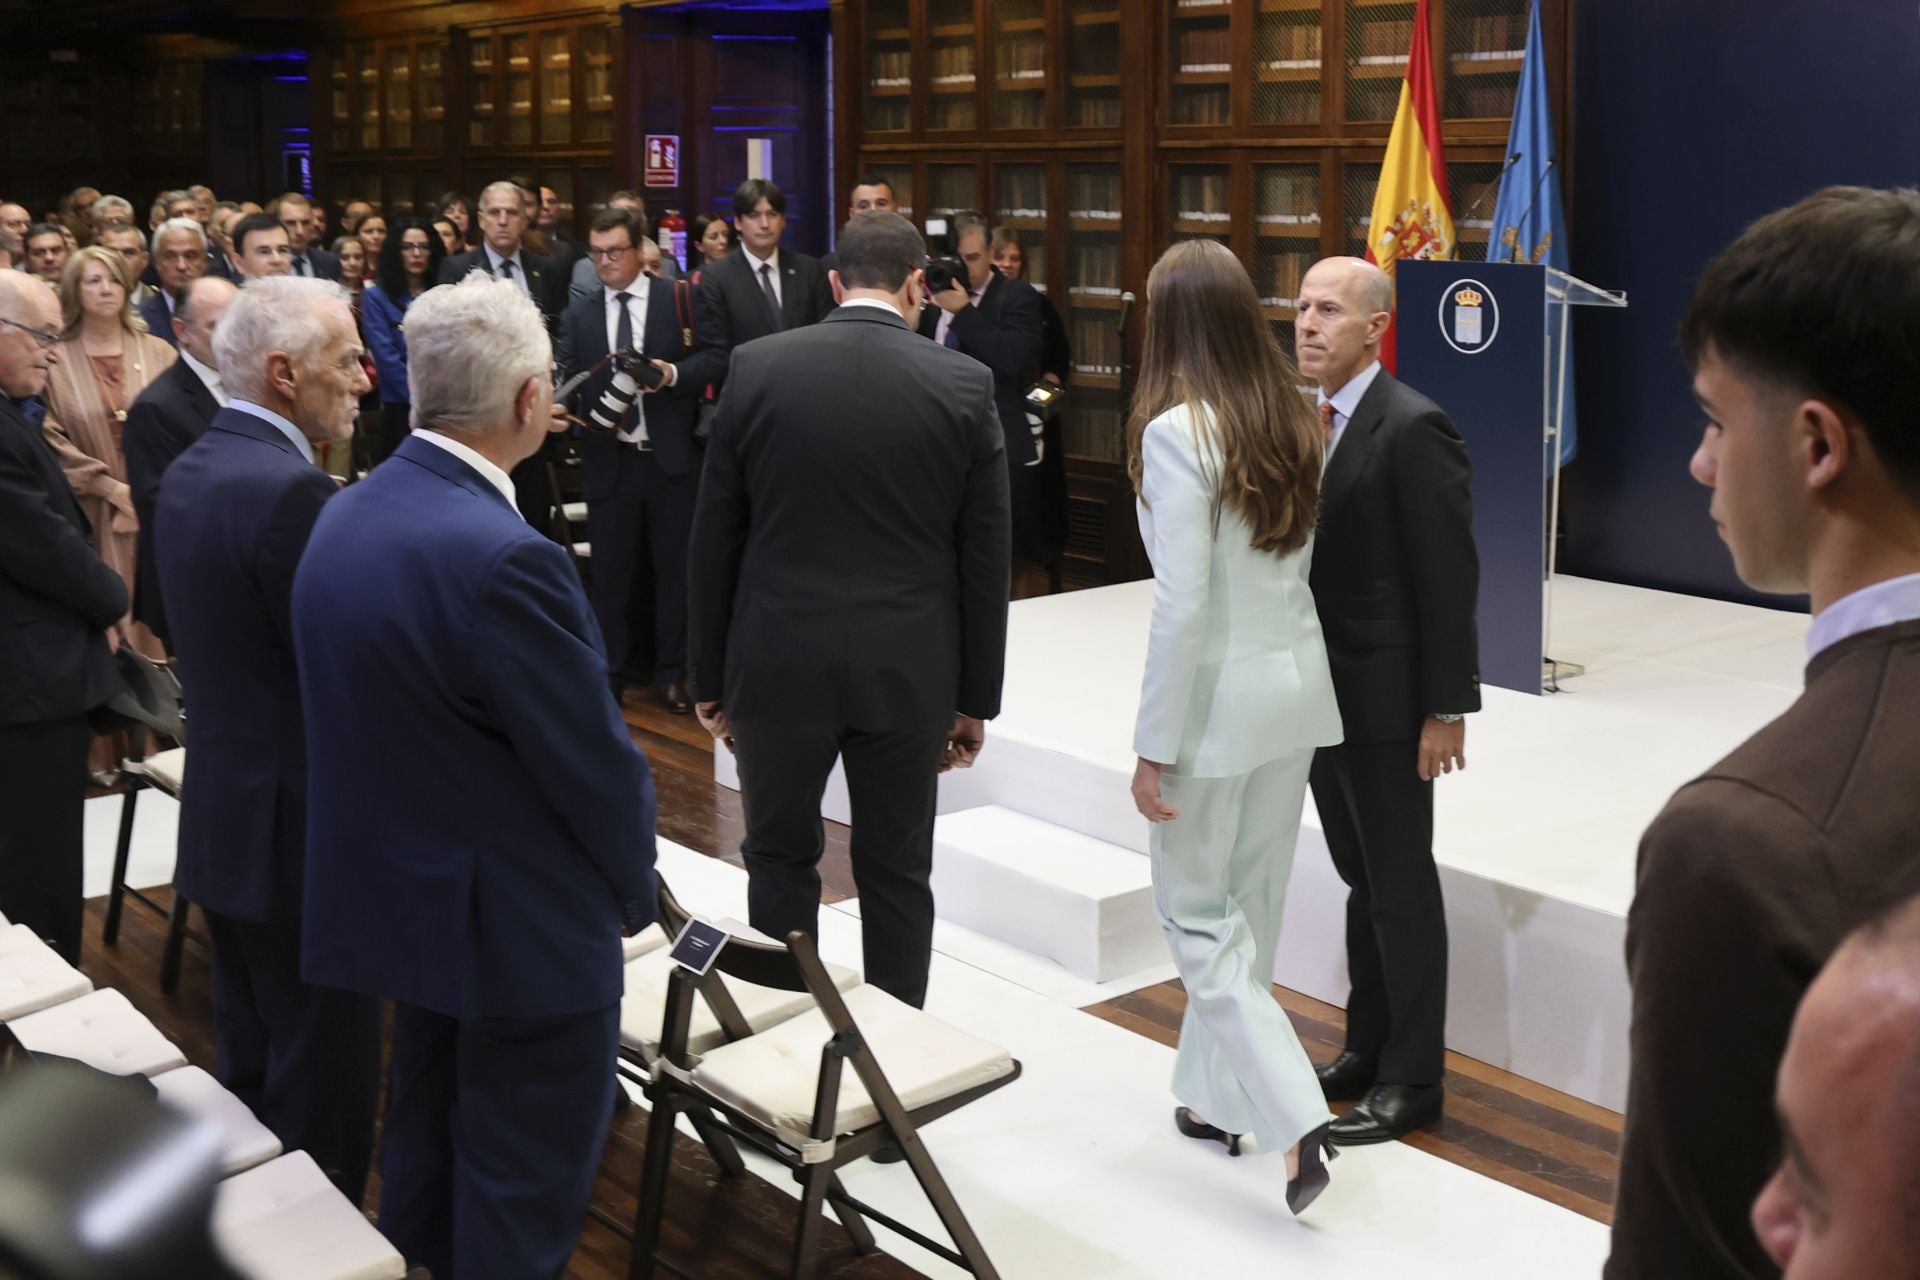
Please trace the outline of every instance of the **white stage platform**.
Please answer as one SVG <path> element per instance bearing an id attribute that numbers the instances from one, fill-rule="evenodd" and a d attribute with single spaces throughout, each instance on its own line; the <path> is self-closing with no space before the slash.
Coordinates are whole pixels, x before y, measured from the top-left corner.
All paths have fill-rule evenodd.
<path id="1" fill-rule="evenodd" d="M 1436 841 L 1452 937 L 1448 1047 L 1614 1110 L 1624 1106 L 1628 1009 L 1622 945 L 1639 835 L 1673 790 L 1787 707 L 1800 690 L 1806 617 L 1561 576 L 1556 583 L 1553 656 L 1588 667 L 1557 695 L 1531 696 L 1490 687 L 1466 734 L 1469 768 L 1437 785 Z M 1152 583 L 1142 582 L 1018 602 L 1012 608 L 1004 707 L 975 769 L 942 779 L 942 814 L 995 805 L 1141 854 L 1147 829 L 1130 802 L 1131 734 L 1145 652 Z M 1332 870 L 1310 801 L 1291 887 L 1275 980 L 1324 1000 L 1344 1005 L 1343 887 Z M 845 789 L 836 778 L 824 806 L 828 817 L 847 820 Z M 715 760 L 718 780 L 738 786 L 732 758 L 721 750 Z M 1078 983 L 1092 999 L 1123 984 Z M 1063 974 L 1028 987 L 1073 985 Z"/>

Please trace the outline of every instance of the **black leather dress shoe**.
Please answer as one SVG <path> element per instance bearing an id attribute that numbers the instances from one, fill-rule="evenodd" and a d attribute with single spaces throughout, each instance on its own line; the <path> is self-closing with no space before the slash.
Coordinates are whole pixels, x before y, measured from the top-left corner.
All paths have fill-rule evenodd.
<path id="1" fill-rule="evenodd" d="M 1356 1106 L 1332 1122 L 1328 1136 L 1335 1145 L 1366 1145 L 1394 1140 L 1414 1130 L 1431 1124 L 1441 1118 L 1445 1090 L 1441 1084 L 1418 1086 L 1377 1083 Z"/>
<path id="2" fill-rule="evenodd" d="M 1342 1050 L 1338 1056 L 1328 1063 L 1315 1068 L 1325 1098 L 1330 1101 L 1341 1101 L 1357 1099 L 1365 1095 L 1374 1083 L 1377 1067 L 1376 1061 L 1349 1050 Z"/>
<path id="3" fill-rule="evenodd" d="M 656 686 L 662 701 L 668 711 L 673 714 L 682 715 L 692 713 L 693 703 L 687 686 L 683 680 L 676 680 L 665 686 Z"/>

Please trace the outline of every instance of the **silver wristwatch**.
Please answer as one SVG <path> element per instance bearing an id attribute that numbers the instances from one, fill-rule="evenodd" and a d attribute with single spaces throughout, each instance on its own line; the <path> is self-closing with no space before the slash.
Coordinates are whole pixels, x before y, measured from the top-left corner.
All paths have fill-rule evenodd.
<path id="1" fill-rule="evenodd" d="M 1443 724 L 1450 724 L 1458 722 L 1464 719 L 1464 714 L 1441 714 L 1435 713 L 1431 718 Z"/>

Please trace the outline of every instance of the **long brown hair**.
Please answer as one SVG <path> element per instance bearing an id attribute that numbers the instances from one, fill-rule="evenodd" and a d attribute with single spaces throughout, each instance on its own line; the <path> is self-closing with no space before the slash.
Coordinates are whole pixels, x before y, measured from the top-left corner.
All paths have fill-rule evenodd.
<path id="1" fill-rule="evenodd" d="M 1203 451 L 1216 459 L 1215 530 L 1223 509 L 1246 519 L 1253 549 L 1285 554 L 1304 547 L 1317 521 L 1323 451 L 1321 431 L 1298 386 L 1299 375 L 1274 336 L 1246 270 L 1229 249 L 1215 241 L 1189 241 L 1170 247 L 1149 274 L 1143 360 L 1127 426 L 1127 471 L 1136 494 L 1142 486 L 1142 439 L 1148 422 L 1181 403 L 1194 408 Z M 1203 406 L 1211 411 L 1211 421 L 1197 411 Z"/>

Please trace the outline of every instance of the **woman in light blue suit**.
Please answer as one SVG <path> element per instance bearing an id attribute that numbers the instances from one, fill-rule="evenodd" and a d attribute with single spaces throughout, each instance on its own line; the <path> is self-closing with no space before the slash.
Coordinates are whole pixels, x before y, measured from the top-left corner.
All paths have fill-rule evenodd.
<path id="1" fill-rule="evenodd" d="M 1314 749 L 1341 741 L 1341 724 L 1308 578 L 1324 450 L 1319 429 L 1240 262 L 1221 244 L 1200 240 L 1171 247 L 1149 275 L 1144 359 L 1129 426 L 1129 472 L 1139 499 L 1139 523 L 1156 575 L 1150 642 L 1136 729 L 1134 799 L 1148 821 L 1156 907 L 1189 996 L 1174 1075 L 1175 1123 L 1187 1136 L 1223 1142 L 1237 1156 L 1240 1135 L 1251 1132 L 1262 1150 L 1288 1151 L 1288 1203 L 1297 1214 L 1325 1187 L 1328 1110 L 1311 1064 L 1270 989 L 1284 898 Z"/>

